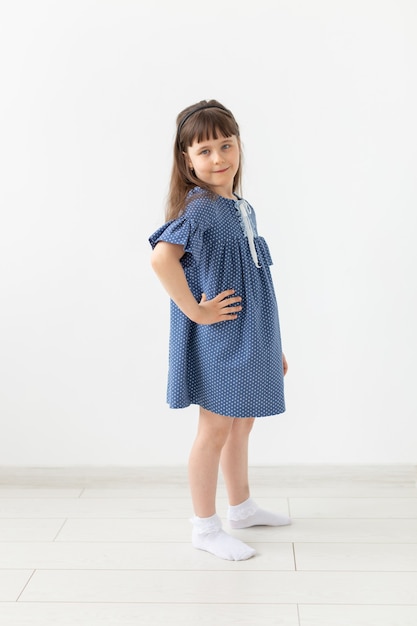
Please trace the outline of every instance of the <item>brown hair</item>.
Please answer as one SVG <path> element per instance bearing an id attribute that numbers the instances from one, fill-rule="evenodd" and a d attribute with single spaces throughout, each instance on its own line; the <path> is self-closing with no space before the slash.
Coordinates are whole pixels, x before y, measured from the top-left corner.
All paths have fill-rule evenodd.
<path id="1" fill-rule="evenodd" d="M 177 131 L 174 146 L 173 164 L 166 208 L 166 221 L 175 219 L 185 210 L 187 203 L 187 196 L 190 190 L 198 186 L 210 193 L 212 193 L 209 187 L 195 176 L 194 172 L 189 168 L 188 160 L 184 158 L 184 154 L 194 141 L 200 142 L 205 140 L 231 137 L 233 135 L 237 136 L 241 152 L 240 134 L 238 125 L 232 113 L 217 100 L 203 100 L 184 109 L 177 117 Z M 233 182 L 233 191 L 240 192 L 241 182 L 241 161 Z"/>

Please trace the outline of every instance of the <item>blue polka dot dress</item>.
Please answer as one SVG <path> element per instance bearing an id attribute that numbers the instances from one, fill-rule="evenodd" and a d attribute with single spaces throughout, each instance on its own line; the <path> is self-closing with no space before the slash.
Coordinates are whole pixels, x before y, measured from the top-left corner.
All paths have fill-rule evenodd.
<path id="1" fill-rule="evenodd" d="M 209 300 L 228 288 L 242 297 L 242 309 L 236 320 L 202 325 L 191 322 L 171 300 L 170 343 L 167 400 L 171 408 L 182 408 L 195 404 L 213 412 L 230 417 L 261 417 L 279 414 L 285 411 L 282 356 L 278 311 L 270 269 L 272 262 L 266 241 L 257 234 L 256 220 L 253 208 L 242 198 L 235 200 L 208 194 L 198 187 L 190 192 L 191 199 L 183 215 L 161 226 L 149 239 L 153 248 L 160 240 L 183 245 L 185 252 L 181 261 L 189 286 L 196 300 L 200 301 L 203 292 Z"/>

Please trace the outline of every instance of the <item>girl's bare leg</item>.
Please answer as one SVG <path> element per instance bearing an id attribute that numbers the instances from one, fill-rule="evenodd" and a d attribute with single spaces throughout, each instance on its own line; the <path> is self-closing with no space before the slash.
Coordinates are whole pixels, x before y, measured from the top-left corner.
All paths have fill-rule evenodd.
<path id="1" fill-rule="evenodd" d="M 254 418 L 234 418 L 230 432 L 221 454 L 221 467 L 227 489 L 230 505 L 237 505 L 247 500 L 250 496 L 250 492 L 248 474 L 248 446 L 249 436 L 254 423 Z"/>
<path id="2" fill-rule="evenodd" d="M 223 416 L 200 408 L 199 422 L 197 435 L 190 453 L 188 471 L 189 469 L 189 482 L 195 515 L 205 518 L 213 515 L 216 511 L 215 503 L 220 457 L 222 449 L 228 438 L 234 422 L 233 418 Z"/>

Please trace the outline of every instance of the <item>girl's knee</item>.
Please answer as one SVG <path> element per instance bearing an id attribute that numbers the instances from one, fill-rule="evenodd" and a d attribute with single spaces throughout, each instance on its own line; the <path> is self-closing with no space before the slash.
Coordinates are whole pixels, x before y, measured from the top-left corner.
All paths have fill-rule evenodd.
<path id="1" fill-rule="evenodd" d="M 233 418 L 227 417 L 214 413 L 200 407 L 200 416 L 198 433 L 200 437 L 205 437 L 209 442 L 217 447 L 222 447 L 227 439 L 233 427 Z"/>
<path id="2" fill-rule="evenodd" d="M 233 433 L 237 435 L 241 434 L 245 436 L 249 434 L 253 427 L 256 418 L 235 418 L 233 425 Z"/>

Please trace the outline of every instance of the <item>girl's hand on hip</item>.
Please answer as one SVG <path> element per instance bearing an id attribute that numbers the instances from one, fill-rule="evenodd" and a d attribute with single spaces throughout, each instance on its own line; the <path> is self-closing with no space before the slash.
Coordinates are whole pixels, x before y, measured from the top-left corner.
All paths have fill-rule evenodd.
<path id="1" fill-rule="evenodd" d="M 230 289 L 220 293 L 211 300 L 207 300 L 206 294 L 203 293 L 199 304 L 200 312 L 199 319 L 195 321 L 199 324 L 205 325 L 214 324 L 220 322 L 235 320 L 238 316 L 237 313 L 242 310 L 242 306 L 238 303 L 243 299 L 239 296 L 233 296 L 236 290 Z"/>

